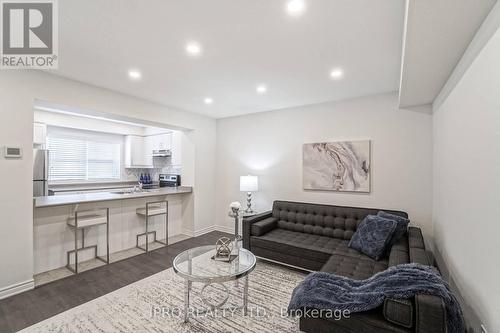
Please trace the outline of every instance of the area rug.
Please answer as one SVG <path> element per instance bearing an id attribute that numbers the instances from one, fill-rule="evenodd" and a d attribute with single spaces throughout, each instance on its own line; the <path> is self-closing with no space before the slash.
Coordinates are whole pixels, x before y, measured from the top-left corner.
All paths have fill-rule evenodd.
<path id="1" fill-rule="evenodd" d="M 286 268 L 282 266 L 259 260 L 254 270 L 249 277 L 248 316 L 243 316 L 241 310 L 231 311 L 214 310 L 204 314 L 196 312 L 204 303 L 199 296 L 203 285 L 199 283 L 194 283 L 192 292 L 193 314 L 188 323 L 183 323 L 184 280 L 175 274 L 172 268 L 166 270 L 105 295 L 22 330 L 23 333 L 42 332 L 74 333 L 101 332 L 174 332 L 178 333 L 189 332 L 253 332 L 258 333 L 299 332 L 297 320 L 286 315 L 286 308 L 294 288 L 307 274 Z M 229 290 L 229 299 L 226 305 L 236 307 L 242 304 L 243 283 L 225 282 Z M 215 304 L 224 296 L 223 286 L 213 285 L 204 290 L 204 297 Z"/>

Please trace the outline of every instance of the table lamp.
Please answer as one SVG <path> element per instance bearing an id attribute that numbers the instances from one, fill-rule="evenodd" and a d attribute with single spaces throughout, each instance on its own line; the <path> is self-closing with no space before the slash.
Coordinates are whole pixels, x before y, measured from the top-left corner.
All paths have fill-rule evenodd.
<path id="1" fill-rule="evenodd" d="M 258 177 L 249 175 L 247 176 L 241 176 L 240 179 L 240 191 L 243 192 L 247 192 L 247 207 L 245 211 L 244 209 L 244 212 L 249 214 L 254 213 L 254 209 L 253 211 L 251 205 L 252 196 L 252 192 L 254 192 L 258 191 Z"/>

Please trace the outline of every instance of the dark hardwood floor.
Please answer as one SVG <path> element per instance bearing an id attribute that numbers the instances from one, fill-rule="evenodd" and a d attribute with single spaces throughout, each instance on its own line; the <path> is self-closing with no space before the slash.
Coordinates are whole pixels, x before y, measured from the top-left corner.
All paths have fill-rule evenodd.
<path id="1" fill-rule="evenodd" d="M 91 300 L 127 285 L 171 267 L 174 257 L 181 252 L 192 247 L 214 244 L 222 236 L 228 236 L 228 234 L 220 232 L 212 232 L 201 236 L 185 240 L 153 251 L 147 254 L 143 254 L 91 270 L 43 285 L 32 290 L 4 299 L 0 301 L 0 332 L 5 333 L 17 331 Z"/>

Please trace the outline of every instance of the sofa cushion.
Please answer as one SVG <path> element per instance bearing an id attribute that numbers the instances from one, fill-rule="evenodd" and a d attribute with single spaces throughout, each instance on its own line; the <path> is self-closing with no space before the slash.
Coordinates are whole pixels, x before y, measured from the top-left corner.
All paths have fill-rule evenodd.
<path id="1" fill-rule="evenodd" d="M 397 225 L 397 223 L 393 220 L 386 219 L 375 215 L 368 215 L 360 225 L 349 243 L 349 247 L 357 250 L 376 260 L 380 259 L 386 250 Z"/>
<path id="2" fill-rule="evenodd" d="M 280 228 L 276 228 L 261 236 L 251 236 L 251 247 L 258 247 L 302 257 L 324 263 L 329 259 L 332 254 L 340 254 L 356 258 L 361 258 L 370 259 L 369 257 L 355 250 L 348 247 L 348 241 L 334 238 L 304 233 L 285 230 Z"/>
<path id="3" fill-rule="evenodd" d="M 410 252 L 409 253 L 411 262 L 421 264 L 421 265 L 434 266 L 433 258 L 430 257 L 429 254 L 426 250 L 419 248 L 410 248 Z"/>
<path id="4" fill-rule="evenodd" d="M 390 251 L 389 258 L 389 267 L 395 266 L 401 264 L 409 263 L 410 261 L 408 243 L 408 239 L 406 235 L 405 235 L 393 245 Z"/>
<path id="5" fill-rule="evenodd" d="M 396 243 L 392 245 L 391 250 L 396 250 L 400 251 L 409 252 L 408 239 L 407 235 L 405 235 L 399 239 Z"/>
<path id="6" fill-rule="evenodd" d="M 325 261 L 317 261 L 320 259 L 316 258 L 312 259 L 301 256 L 294 255 L 284 252 L 279 252 L 275 250 L 268 249 L 260 247 L 253 247 L 252 252 L 256 256 L 281 263 L 285 263 L 292 266 L 311 271 L 319 271 L 324 265 Z"/>
<path id="7" fill-rule="evenodd" d="M 409 299 L 402 299 L 386 298 L 384 302 L 383 310 L 383 314 L 385 318 L 389 321 L 393 323 L 404 327 L 409 328 L 413 327 L 413 320 L 414 322 L 413 313 L 414 313 L 413 302 Z"/>
<path id="8" fill-rule="evenodd" d="M 425 249 L 425 246 L 423 237 L 422 233 L 420 229 L 415 227 L 411 227 L 409 228 L 408 229 L 408 242 L 409 248 L 416 248 Z"/>
<path id="9" fill-rule="evenodd" d="M 277 221 L 274 217 L 271 217 L 264 219 L 254 223 L 251 226 L 251 235 L 256 236 L 260 236 L 265 234 L 269 232 L 277 226 Z"/>
<path id="10" fill-rule="evenodd" d="M 410 262 L 409 257 L 409 253 L 404 251 L 396 250 L 392 250 L 390 253 L 389 257 L 388 262 L 389 267 L 396 266 L 402 264 L 408 263 Z"/>
<path id="11" fill-rule="evenodd" d="M 378 261 L 368 258 L 358 258 L 342 255 L 333 254 L 321 269 L 321 271 L 330 273 L 346 277 L 357 280 L 363 280 L 368 278 L 379 272 L 386 270 L 388 266 L 387 260 L 382 261 Z"/>
<path id="12" fill-rule="evenodd" d="M 370 214 L 376 215 L 381 210 L 379 209 L 339 206 L 296 202 L 282 201 L 276 201 L 273 203 L 272 216 L 278 219 L 278 227 L 291 231 L 295 231 L 348 240 L 352 237 L 358 226 L 365 217 Z M 408 217 L 406 213 L 397 211 L 385 210 L 386 212 L 404 217 Z"/>
<path id="13" fill-rule="evenodd" d="M 377 217 L 378 216 L 396 221 L 397 225 L 392 237 L 389 243 L 389 247 L 390 246 L 394 245 L 397 241 L 407 233 L 408 225 L 410 221 L 410 220 L 401 216 L 399 216 L 395 214 L 388 213 L 384 211 L 380 211 L 377 213 Z"/>

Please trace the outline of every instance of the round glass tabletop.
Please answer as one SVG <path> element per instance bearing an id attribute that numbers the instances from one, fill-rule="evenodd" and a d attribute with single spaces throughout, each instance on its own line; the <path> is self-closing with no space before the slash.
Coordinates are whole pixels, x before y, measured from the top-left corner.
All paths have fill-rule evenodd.
<path id="1" fill-rule="evenodd" d="M 212 259 L 215 254 L 215 245 L 209 245 L 193 248 L 185 251 L 176 256 L 173 262 L 174 271 L 179 275 L 190 281 L 209 283 L 213 283 L 229 281 L 238 279 L 247 275 L 254 269 L 256 262 L 256 256 L 247 250 L 242 248 L 238 249 L 238 257 L 229 262 L 220 261 Z"/>

